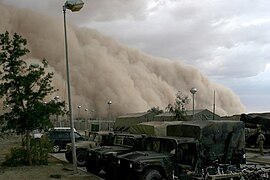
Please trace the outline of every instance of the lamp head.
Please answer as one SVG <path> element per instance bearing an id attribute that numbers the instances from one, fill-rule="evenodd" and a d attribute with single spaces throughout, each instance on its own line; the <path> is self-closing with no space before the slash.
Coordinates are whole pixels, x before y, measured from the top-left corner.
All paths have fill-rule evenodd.
<path id="1" fill-rule="evenodd" d="M 71 10 L 72 12 L 81 11 L 79 10 L 83 7 L 84 3 L 82 0 L 67 0 L 65 4 L 64 3 L 64 8 L 67 9 Z"/>
<path id="2" fill-rule="evenodd" d="M 197 91 L 198 90 L 194 87 L 189 91 L 193 94 L 195 94 Z"/>
<path id="3" fill-rule="evenodd" d="M 58 95 L 54 97 L 55 100 L 59 100 L 60 98 Z"/>

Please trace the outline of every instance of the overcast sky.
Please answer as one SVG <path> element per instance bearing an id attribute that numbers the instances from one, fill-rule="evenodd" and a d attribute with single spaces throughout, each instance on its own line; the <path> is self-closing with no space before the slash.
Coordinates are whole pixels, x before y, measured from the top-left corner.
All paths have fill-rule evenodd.
<path id="1" fill-rule="evenodd" d="M 270 110 L 270 95 L 269 91 L 270 87 L 270 2 L 269 0 L 204 0 L 200 1 L 196 0 L 85 0 L 85 7 L 78 13 L 74 13 L 68 12 L 68 20 L 76 22 L 79 26 L 92 28 L 96 29 L 104 34 L 114 38 L 120 42 L 129 46 L 137 48 L 149 54 L 156 56 L 185 62 L 194 66 L 199 69 L 204 73 L 212 80 L 222 84 L 232 89 L 240 98 L 247 109 L 247 112 L 264 112 Z M 62 11 L 61 7 L 65 1 L 46 0 L 0 0 L 2 2 L 14 4 L 21 7 L 32 7 L 44 13 L 49 12 L 55 15 L 61 16 Z"/>

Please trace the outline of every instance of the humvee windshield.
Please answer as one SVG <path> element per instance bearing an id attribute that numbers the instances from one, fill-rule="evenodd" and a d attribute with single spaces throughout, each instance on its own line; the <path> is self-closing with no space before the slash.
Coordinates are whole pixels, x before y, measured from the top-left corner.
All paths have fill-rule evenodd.
<path id="1" fill-rule="evenodd" d="M 113 143 L 113 138 L 115 137 L 111 134 L 101 133 L 102 134 L 98 133 L 93 133 L 89 135 L 89 140 L 95 142 L 95 143 L 99 143 L 101 145 L 107 144 L 108 145 Z"/>
<path id="2" fill-rule="evenodd" d="M 89 139 L 90 141 L 99 142 L 101 141 L 102 136 L 97 133 L 94 133 L 90 135 Z"/>
<path id="3" fill-rule="evenodd" d="M 143 142 L 144 142 L 141 137 L 136 137 L 128 135 L 116 135 L 114 139 L 114 143 L 113 144 L 117 146 L 125 146 L 130 147 L 134 149 L 144 149 L 146 148 L 142 148 L 145 146 Z"/>
<path id="4" fill-rule="evenodd" d="M 149 151 L 153 151 L 161 153 L 165 152 L 173 154 L 175 154 L 176 148 L 176 141 L 175 141 L 172 139 L 165 139 L 153 138 L 151 142 L 152 143 L 148 143 L 147 146 L 146 150 Z"/>
<path id="5" fill-rule="evenodd" d="M 196 160 L 196 143 L 184 143 L 182 144 L 178 144 L 176 160 L 181 164 L 186 165 L 194 166 L 194 164 Z"/>
<path id="6" fill-rule="evenodd" d="M 183 165 L 190 165 L 190 166 L 194 165 L 194 161 L 196 160 L 196 143 L 178 143 L 173 139 L 153 138 L 146 146 L 146 150 L 148 151 L 152 151 L 160 153 L 169 153 L 173 155 L 175 155 L 176 159 L 177 162 Z"/>
<path id="7" fill-rule="evenodd" d="M 134 139 L 133 137 L 125 136 L 116 136 L 114 141 L 114 145 L 122 145 L 131 146 L 131 148 L 134 144 Z"/>

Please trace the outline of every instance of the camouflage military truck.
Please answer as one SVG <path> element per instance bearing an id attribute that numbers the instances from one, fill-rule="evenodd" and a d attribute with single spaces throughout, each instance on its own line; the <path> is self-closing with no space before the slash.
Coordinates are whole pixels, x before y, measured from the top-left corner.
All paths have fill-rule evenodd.
<path id="1" fill-rule="evenodd" d="M 133 151 L 139 150 L 143 150 L 145 147 L 147 143 L 148 136 L 144 135 L 124 134 L 116 134 L 114 139 L 114 143 L 112 145 L 108 146 L 104 146 L 97 148 L 90 149 L 88 152 L 88 155 L 86 159 L 86 167 L 87 171 L 92 173 L 97 174 L 102 170 L 106 172 L 108 172 L 110 163 L 115 157 L 117 155 L 127 153 Z"/>
<path id="2" fill-rule="evenodd" d="M 86 159 L 87 151 L 93 148 L 112 144 L 114 139 L 114 132 L 110 131 L 98 131 L 90 134 L 88 139 L 87 141 L 83 141 L 75 142 L 76 155 L 77 159 L 77 166 L 82 167 L 86 165 Z M 65 153 L 65 157 L 69 163 L 73 163 L 72 154 L 72 145 L 70 142 L 66 147 L 67 151 Z"/>
<path id="3" fill-rule="evenodd" d="M 245 163 L 245 134 L 243 122 L 237 121 L 187 121 L 179 124 L 166 126 L 167 136 L 161 137 L 151 137 L 152 141 L 148 145 L 145 151 L 135 151 L 117 156 L 111 166 L 113 168 L 109 177 L 113 179 L 131 179 L 150 180 L 154 179 L 158 180 L 165 179 L 171 180 L 180 179 L 204 179 L 208 176 L 218 174 L 221 170 L 224 174 L 232 169 L 238 169 L 242 163 Z M 221 176 L 215 177 L 217 180 Z"/>

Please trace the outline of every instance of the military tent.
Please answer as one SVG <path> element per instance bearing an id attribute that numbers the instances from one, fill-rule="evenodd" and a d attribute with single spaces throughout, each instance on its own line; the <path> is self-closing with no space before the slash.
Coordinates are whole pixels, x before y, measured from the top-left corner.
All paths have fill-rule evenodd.
<path id="1" fill-rule="evenodd" d="M 143 112 L 139 113 L 132 113 L 125 115 L 117 117 L 113 127 L 114 132 L 115 131 L 119 131 L 123 132 L 128 131 L 129 128 L 133 125 L 143 122 L 153 121 L 155 114 L 152 112 Z"/>
<path id="2" fill-rule="evenodd" d="M 215 114 L 207 109 L 196 109 L 198 110 L 194 110 L 194 119 L 193 116 L 193 110 L 186 110 L 184 114 L 185 118 L 187 121 L 194 120 L 219 120 L 222 118 L 219 115 Z M 175 118 L 175 114 L 174 114 L 170 112 L 167 112 L 157 115 L 154 117 L 155 121 L 172 121 L 176 120 Z"/>

